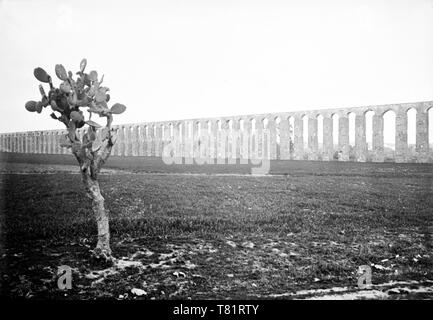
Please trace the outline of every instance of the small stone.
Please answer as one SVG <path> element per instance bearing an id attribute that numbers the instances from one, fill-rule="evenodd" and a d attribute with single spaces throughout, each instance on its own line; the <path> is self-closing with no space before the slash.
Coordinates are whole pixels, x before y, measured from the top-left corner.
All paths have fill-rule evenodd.
<path id="1" fill-rule="evenodd" d="M 136 288 L 132 288 L 134 289 L 131 289 L 131 291 L 134 295 L 139 296 L 147 295 L 147 292 L 141 289 Z"/>

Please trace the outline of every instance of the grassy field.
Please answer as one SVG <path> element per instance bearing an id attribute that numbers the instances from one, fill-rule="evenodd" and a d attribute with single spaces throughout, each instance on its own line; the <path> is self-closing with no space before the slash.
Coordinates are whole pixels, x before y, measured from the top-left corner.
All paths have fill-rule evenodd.
<path id="1" fill-rule="evenodd" d="M 0 176 L 1 216 L 1 294 L 12 297 L 53 298 L 179 299 L 240 298 L 244 299 L 311 298 L 355 297 L 390 298 L 433 298 L 433 259 L 432 252 L 433 212 L 433 165 L 282 161 L 272 162 L 270 176 L 234 175 L 247 173 L 248 169 L 239 165 L 226 168 L 195 166 L 170 167 L 151 159 L 149 163 L 139 163 L 137 159 L 126 160 L 122 168 L 121 159 L 112 157 L 108 167 L 126 169 L 130 171 L 108 171 L 101 176 L 101 185 L 111 217 L 112 249 L 121 262 L 117 268 L 98 267 L 91 262 L 89 250 L 95 245 L 96 226 L 78 175 L 53 166 L 62 158 L 32 156 L 26 159 L 17 155 L 2 155 Z M 65 293 L 57 288 L 57 269 L 61 264 L 73 267 L 73 288 Z M 373 289 L 362 295 L 357 287 L 357 268 L 362 265 L 371 265 Z M 130 291 L 134 288 L 143 289 L 146 293 L 138 297 Z M 160 173 L 148 174 L 146 167 Z M 181 172 L 202 173 L 206 174 L 176 174 Z M 212 173 L 234 174 L 230 175 L 209 175 Z"/>

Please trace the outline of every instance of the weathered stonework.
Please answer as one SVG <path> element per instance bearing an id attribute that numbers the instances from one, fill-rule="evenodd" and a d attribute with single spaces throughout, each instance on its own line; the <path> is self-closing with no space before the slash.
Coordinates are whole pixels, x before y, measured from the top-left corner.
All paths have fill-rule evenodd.
<path id="1" fill-rule="evenodd" d="M 227 159 L 230 164 L 237 158 L 245 163 L 250 159 L 260 159 L 264 158 L 277 159 L 311 160 L 368 161 L 381 162 L 385 161 L 406 162 L 433 162 L 433 151 L 429 144 L 429 111 L 433 106 L 433 101 L 423 102 L 373 106 L 353 108 L 318 110 L 229 117 L 118 125 L 113 127 L 118 130 L 118 138 L 113 150 L 113 155 L 122 156 L 146 156 L 161 157 L 165 149 L 172 146 L 169 155 L 187 159 L 184 163 L 193 163 L 193 158 L 213 159 Z M 58 154 L 71 153 L 68 149 L 59 146 L 61 135 L 67 134 L 66 130 L 41 131 L 0 134 L 0 151 L 5 152 Z M 393 151 L 384 145 L 384 114 L 391 109 L 395 114 L 395 150 Z M 408 121 L 407 112 L 411 109 L 416 109 L 416 145 L 412 147 L 408 146 Z M 366 139 L 366 115 L 367 111 L 373 111 L 372 124 L 372 148 L 368 151 Z M 349 113 L 355 113 L 355 125 L 354 130 L 355 144 L 352 148 L 349 143 Z M 333 137 L 334 127 L 333 114 L 338 115 L 338 146 L 334 146 Z M 318 143 L 318 116 L 323 116 L 323 145 Z M 308 136 L 304 136 L 304 116 L 308 117 Z M 78 131 L 79 136 L 84 135 L 84 129 Z M 293 119 L 293 126 L 290 125 L 289 119 Z M 254 118 L 255 128 L 251 125 Z M 303 144 L 308 141 L 307 147 Z M 218 163 L 226 163 L 222 160 Z"/>

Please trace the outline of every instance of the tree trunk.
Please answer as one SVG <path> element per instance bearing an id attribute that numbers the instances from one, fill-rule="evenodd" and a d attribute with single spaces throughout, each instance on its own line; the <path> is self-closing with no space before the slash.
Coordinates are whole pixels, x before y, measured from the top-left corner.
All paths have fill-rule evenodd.
<path id="1" fill-rule="evenodd" d="M 82 177 L 84 185 L 85 185 L 88 197 L 92 200 L 92 209 L 96 219 L 97 224 L 98 238 L 97 244 L 94 252 L 97 257 L 107 258 L 111 256 L 110 241 L 109 220 L 109 216 L 104 206 L 104 199 L 100 191 L 99 182 L 91 177 L 88 171 L 82 173 Z"/>

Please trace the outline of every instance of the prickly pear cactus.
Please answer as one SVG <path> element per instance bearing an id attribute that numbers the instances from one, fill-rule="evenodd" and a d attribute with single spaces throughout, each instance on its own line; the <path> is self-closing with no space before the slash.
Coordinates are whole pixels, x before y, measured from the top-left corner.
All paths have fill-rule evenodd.
<path id="1" fill-rule="evenodd" d="M 50 116 L 54 119 L 64 123 L 68 130 L 68 133 L 62 141 L 61 145 L 65 147 L 85 149 L 84 153 L 91 156 L 101 148 L 107 142 L 114 144 L 116 133 L 111 127 L 113 118 L 113 114 L 120 114 L 124 112 L 126 108 L 123 104 L 116 103 L 110 108 L 107 103 L 110 99 L 109 88 L 102 85 L 103 77 L 99 80 L 97 71 L 85 72 L 87 64 L 87 60 L 83 59 L 80 64 L 79 70 L 76 74 L 76 79 L 73 78 L 73 73 L 66 70 L 62 64 L 55 65 L 55 73 L 60 82 L 58 88 L 54 87 L 52 78 L 45 70 L 39 67 L 34 70 L 34 77 L 43 83 L 48 83 L 49 87 L 47 94 L 42 84 L 38 86 L 41 96 L 41 101 L 28 101 L 25 105 L 27 111 L 41 113 L 44 108 L 50 106 L 52 111 Z M 98 134 L 98 129 L 103 127 L 94 121 L 90 120 L 93 114 L 107 118 L 107 130 L 102 135 Z M 80 142 L 76 132 L 77 129 L 81 128 L 87 124 L 90 128 Z M 87 110 L 88 114 L 88 120 L 83 112 Z M 77 152 L 83 150 L 74 150 Z"/>

